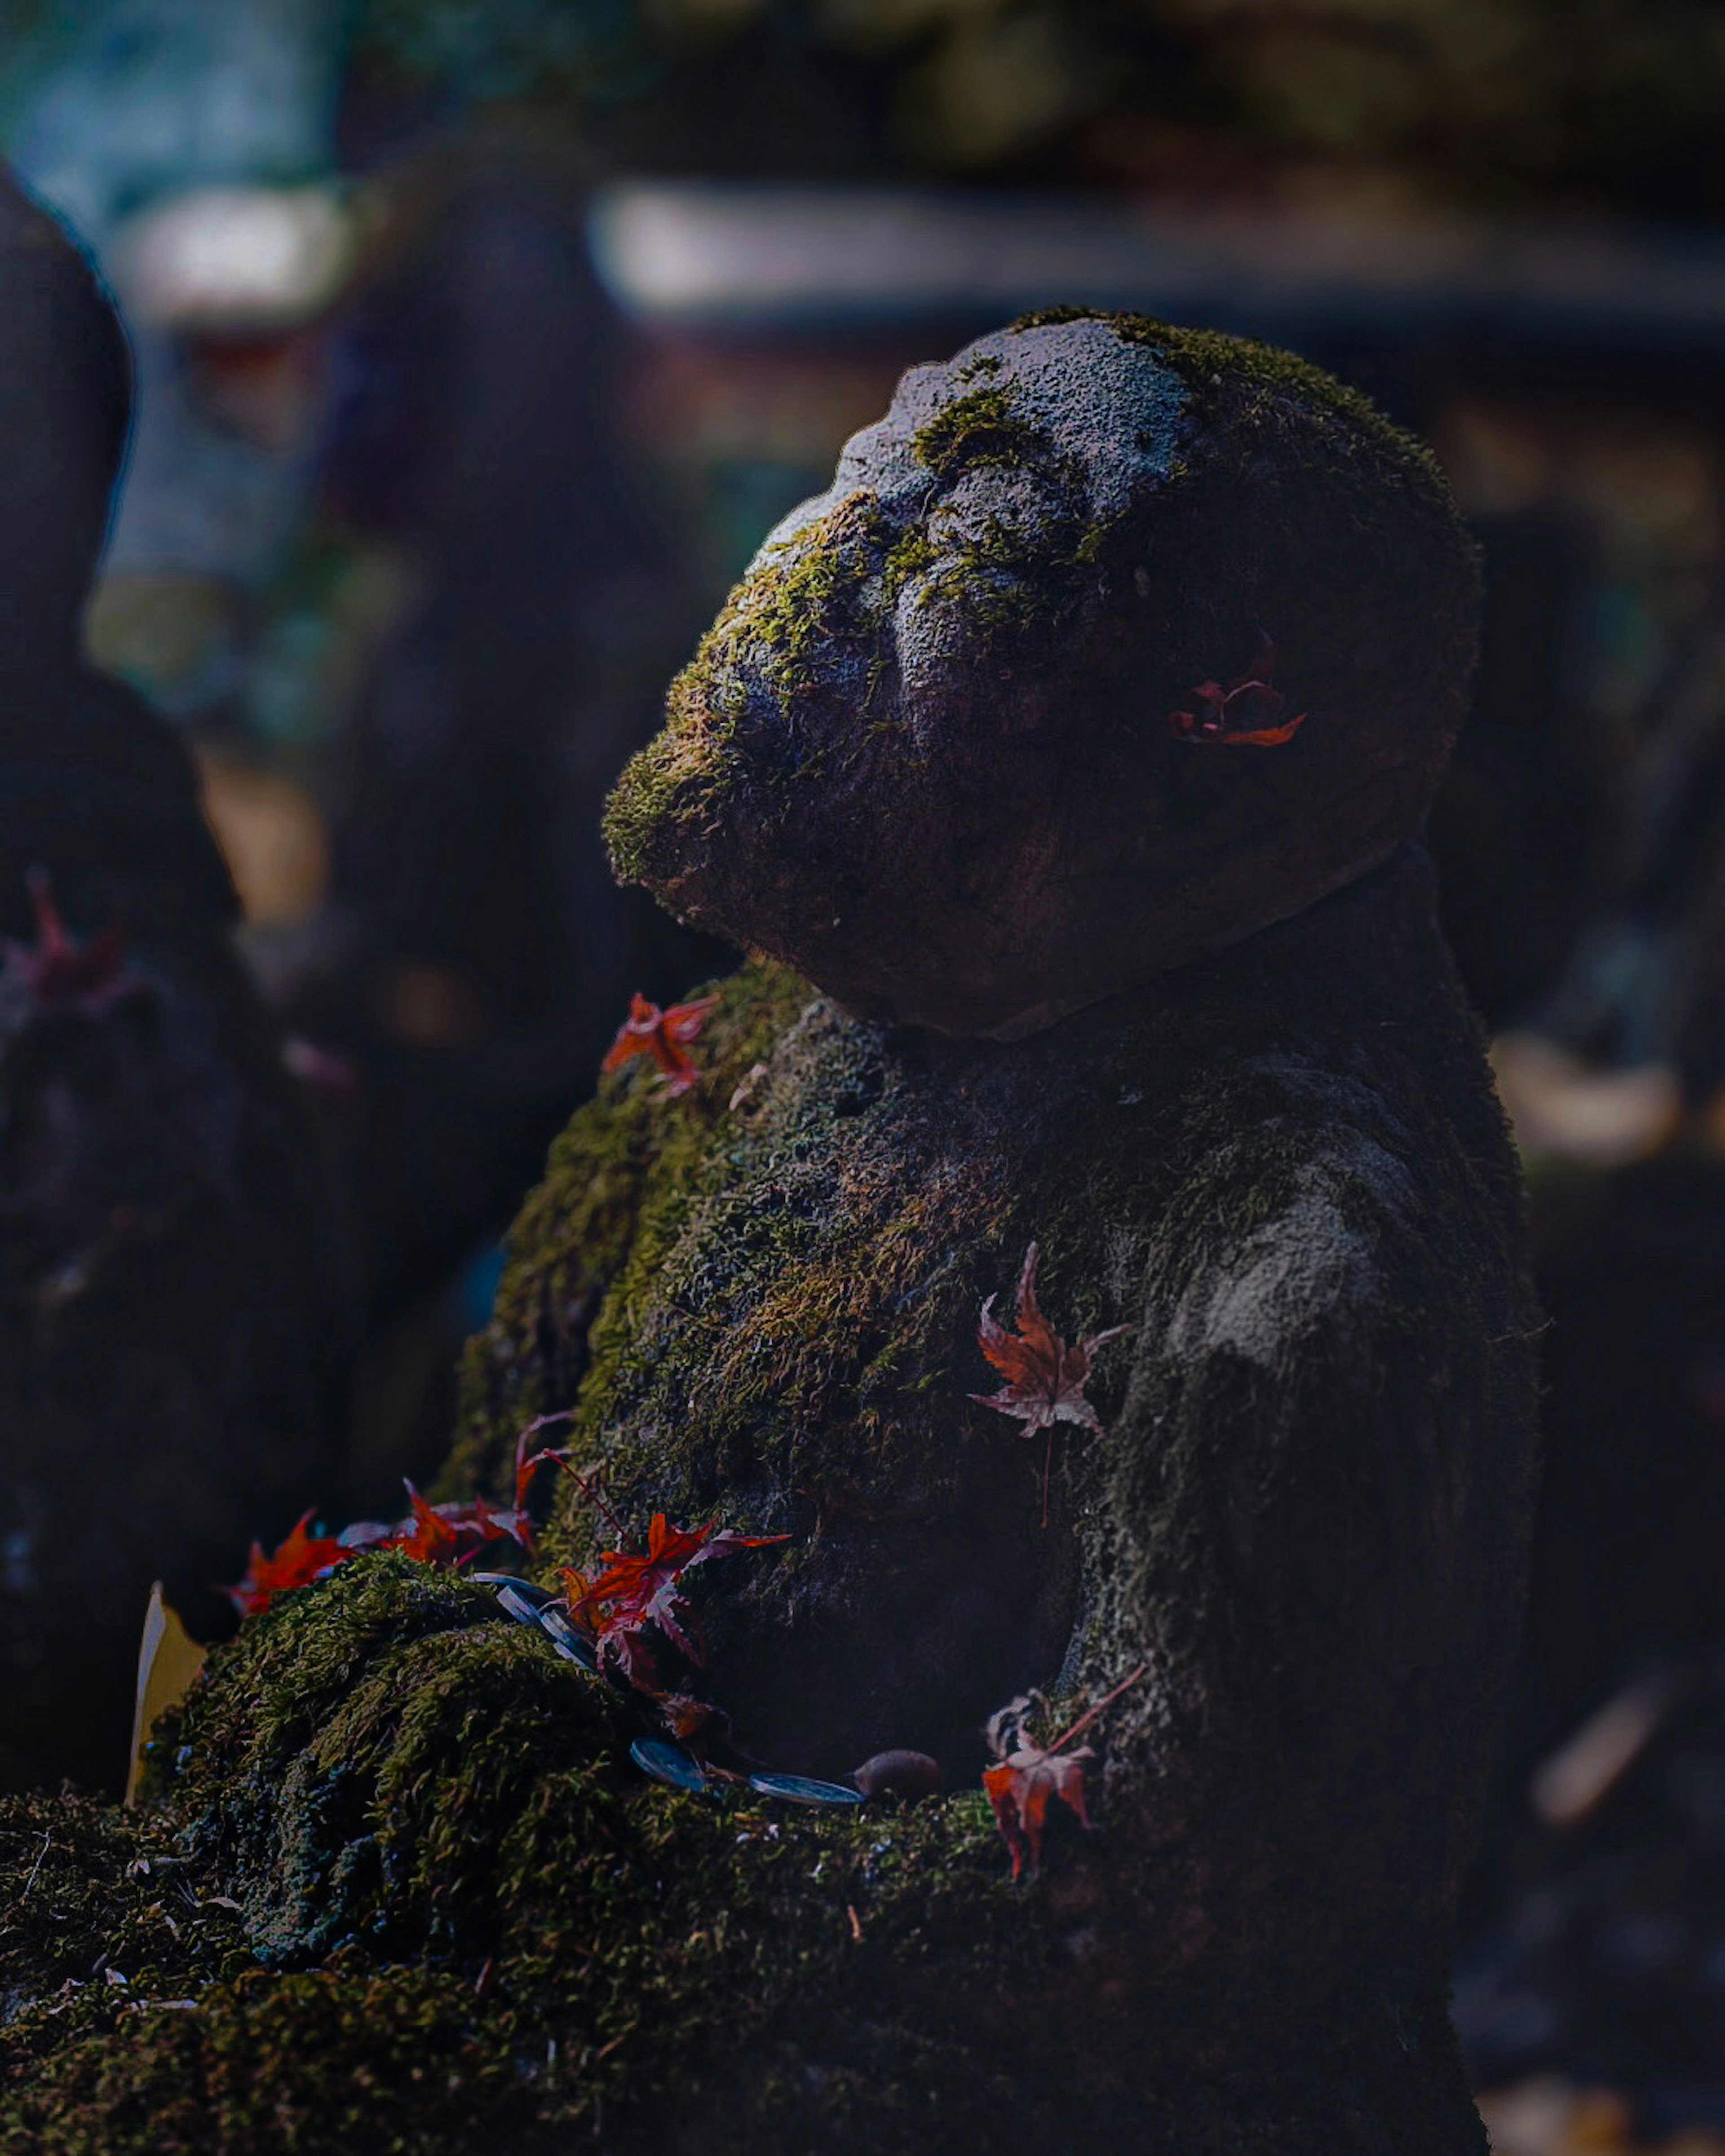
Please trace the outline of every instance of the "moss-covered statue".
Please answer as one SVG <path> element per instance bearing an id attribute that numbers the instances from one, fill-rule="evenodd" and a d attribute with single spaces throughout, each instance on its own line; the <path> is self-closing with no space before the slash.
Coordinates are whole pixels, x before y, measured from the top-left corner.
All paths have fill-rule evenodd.
<path id="1" fill-rule="evenodd" d="M 350 1562 L 247 1625 L 161 1744 L 166 1794 L 139 1825 L 15 1815 L 4 1851 L 70 1947 L 36 1939 L 12 2056 L 32 2060 L 16 2115 L 65 2148 L 465 2149 L 507 2129 L 513 2148 L 773 2152 L 1126 2148 L 1174 2156 L 1455 2156 L 1484 2148 L 1445 2014 L 1450 1907 L 1516 1630 L 1533 1427 L 1532 1332 L 1512 1160 L 1412 842 L 1463 706 L 1473 642 L 1474 570 L 1441 484 L 1417 449 L 1321 374 L 1227 339 L 1081 313 L 1024 322 L 907 377 L 888 417 L 846 448 L 833 487 L 772 536 L 671 696 L 667 728 L 623 776 L 608 827 L 619 870 L 756 953 L 708 1009 L 653 1027 L 566 1133 L 518 1227 L 495 1322 L 473 1348 L 451 1490 L 505 1484 L 518 1430 L 566 1410 L 571 1464 L 538 1546 L 543 1579 L 675 1529 L 789 1537 L 674 1583 L 646 1674 L 716 1710 L 691 1742 L 718 1765 L 837 1779 L 892 1748 L 932 1755 L 952 1794 L 904 1809 L 803 1815 L 737 1782 L 681 1795 L 631 1766 L 644 1697 L 572 1666 L 475 1584 L 390 1557 Z M 1036 1690 L 1003 1743 L 1019 1761 L 1111 1692 L 1078 1748 L 994 1778 L 1024 1857 L 1050 1788 L 1039 1863 L 1014 1884 L 977 1782 L 990 1713 Z M 151 2011 L 51 1987 L 103 1955 Z"/>

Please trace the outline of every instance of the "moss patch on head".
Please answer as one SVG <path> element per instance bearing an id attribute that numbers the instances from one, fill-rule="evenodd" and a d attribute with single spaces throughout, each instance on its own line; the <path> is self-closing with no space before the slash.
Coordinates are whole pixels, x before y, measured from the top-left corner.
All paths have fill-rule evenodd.
<path id="1" fill-rule="evenodd" d="M 1037 433 L 1017 410 L 1009 389 L 988 382 L 948 402 L 913 435 L 911 449 L 916 459 L 942 480 L 950 479 L 961 470 L 988 465 L 1012 465 L 1022 463 L 1039 445 Z"/>
<path id="2" fill-rule="evenodd" d="M 710 660 L 708 633 L 691 663 L 671 683 L 664 729 L 631 757 L 605 803 L 601 831 L 614 873 L 623 882 L 638 882 L 646 875 L 655 837 L 662 837 L 665 818 L 680 812 L 691 817 L 699 812 L 694 804 L 716 800 L 722 790 L 726 759 L 724 733 L 708 722 L 706 706 L 698 701 Z"/>

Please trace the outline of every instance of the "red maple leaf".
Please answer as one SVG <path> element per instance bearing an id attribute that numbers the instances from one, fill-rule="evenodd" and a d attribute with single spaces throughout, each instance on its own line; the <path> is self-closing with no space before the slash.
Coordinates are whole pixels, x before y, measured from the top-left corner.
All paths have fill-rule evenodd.
<path id="1" fill-rule="evenodd" d="M 664 1635 L 697 1668 L 705 1663 L 705 1644 L 681 1583 L 687 1573 L 702 1563 L 785 1542 L 788 1536 L 753 1537 L 716 1532 L 713 1522 L 693 1529 L 673 1529 L 662 1512 L 652 1517 L 645 1555 L 610 1549 L 601 1553 L 602 1573 L 590 1581 L 578 1569 L 562 1569 L 571 1615 L 598 1643 L 601 1661 L 614 1664 L 630 1683 L 653 1692 L 660 1689 L 650 1642 L 645 1635 L 650 1629 Z"/>
<path id="2" fill-rule="evenodd" d="M 990 1722 L 990 1737 L 1001 1757 L 997 1764 L 984 1770 L 982 1781 L 1002 1834 L 1012 1853 L 1012 1878 L 1019 1878 L 1027 1856 L 1033 1869 L 1040 1863 L 1042 1838 L 1050 1806 L 1057 1799 L 1089 1830 L 1084 1784 L 1086 1767 L 1096 1755 L 1088 1745 L 1067 1753 L 1064 1748 L 1145 1673 L 1147 1664 L 1142 1665 L 1081 1716 L 1046 1748 L 1035 1745 L 1023 1733 L 1022 1717 L 1030 1703 L 1027 1698 L 1016 1701 Z"/>
<path id="3" fill-rule="evenodd" d="M 1286 698 L 1271 685 L 1276 648 L 1266 638 L 1248 670 L 1224 685 L 1209 680 L 1188 692 L 1197 709 L 1178 709 L 1169 714 L 1169 726 L 1177 738 L 1190 742 L 1234 746 L 1277 747 L 1289 742 L 1305 721 L 1304 712 L 1286 719 Z"/>
<path id="4" fill-rule="evenodd" d="M 274 1597 L 312 1582 L 356 1553 L 352 1548 L 340 1540 L 307 1532 L 314 1514 L 308 1510 L 273 1553 L 266 1556 L 259 1543 L 252 1543 L 248 1571 L 242 1581 L 224 1589 L 243 1615 L 266 1609 Z"/>
<path id="5" fill-rule="evenodd" d="M 699 1036 L 708 1016 L 721 998 L 716 994 L 662 1009 L 637 992 L 633 995 L 629 1015 L 601 1065 L 602 1071 L 611 1072 L 638 1055 L 651 1055 L 661 1075 L 665 1095 L 675 1097 L 688 1092 L 698 1083 L 699 1069 L 686 1052 L 687 1045 Z"/>
<path id="6" fill-rule="evenodd" d="M 244 1614 L 266 1607 L 272 1595 L 309 1583 L 349 1558 L 367 1552 L 393 1549 L 429 1565 L 459 1566 L 491 1543 L 511 1539 L 531 1553 L 533 1527 L 526 1504 L 536 1470 L 551 1460 L 567 1465 L 566 1454 L 552 1448 L 528 1452 L 529 1440 L 546 1427 L 570 1419 L 567 1411 L 539 1417 L 520 1433 L 516 1447 L 513 1507 L 494 1507 L 484 1496 L 433 1505 L 408 1481 L 409 1514 L 398 1522 L 362 1521 L 351 1524 L 335 1538 L 306 1533 L 313 1515 L 308 1511 L 275 1553 L 268 1556 L 254 1542 L 248 1574 L 238 1585 L 224 1589 Z"/>
<path id="7" fill-rule="evenodd" d="M 465 1519 L 450 1517 L 451 1512 L 465 1512 L 466 1507 L 434 1507 L 409 1481 L 406 1483 L 410 1507 L 409 1516 L 377 1547 L 399 1552 L 419 1562 L 435 1566 L 454 1566 L 478 1548 L 487 1537 L 481 1529 L 476 1540 L 463 1532 L 469 1525 Z M 464 1541 L 470 1545 L 464 1551 Z"/>
<path id="8" fill-rule="evenodd" d="M 993 1296 L 988 1296 L 981 1307 L 978 1342 L 985 1357 L 1008 1382 L 993 1395 L 970 1395 L 973 1399 L 1024 1421 L 1028 1435 L 1045 1428 L 1049 1432 L 1043 1481 L 1042 1524 L 1046 1526 L 1053 1424 L 1067 1420 L 1101 1435 L 1101 1425 L 1084 1393 L 1095 1351 L 1130 1328 L 1118 1326 L 1084 1337 L 1070 1348 L 1043 1317 L 1034 1291 L 1040 1248 L 1034 1241 L 1028 1246 L 1017 1289 L 1014 1333 L 1009 1333 L 993 1317 Z"/>
<path id="9" fill-rule="evenodd" d="M 406 1482 L 410 1509 L 407 1518 L 396 1522 L 359 1522 L 345 1527 L 339 1540 L 350 1554 L 382 1550 L 397 1551 L 422 1563 L 445 1568 L 465 1563 L 489 1543 L 509 1539 L 530 1548 L 531 1528 L 521 1508 L 506 1510 L 492 1507 L 485 1498 L 431 1504 L 410 1481 Z"/>

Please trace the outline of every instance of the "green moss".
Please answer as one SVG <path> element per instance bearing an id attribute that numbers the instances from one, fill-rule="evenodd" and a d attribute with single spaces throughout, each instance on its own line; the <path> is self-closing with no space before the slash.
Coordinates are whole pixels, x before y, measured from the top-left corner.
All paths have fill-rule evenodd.
<path id="1" fill-rule="evenodd" d="M 0 2144 L 8 2151 L 52 2151 L 61 2156 L 445 2156 L 475 2147 L 475 2134 L 516 2132 L 531 2123 L 533 2073 L 475 2007 L 471 1975 L 440 1971 L 331 1968 L 282 1978 L 255 1974 L 202 1989 L 195 2004 L 141 2008 L 115 2031 L 63 2042 L 0 2102 Z"/>
<path id="2" fill-rule="evenodd" d="M 965 1358 L 981 1294 L 1008 1286 L 1024 1239 L 1040 1233 L 1060 1244 L 1062 1272 L 1081 1281 L 1100 1214 L 1081 1188 L 1061 1190 L 1059 1168 L 1024 1187 L 1004 1163 L 942 1164 L 932 1127 L 907 1163 L 897 1152 L 887 1074 L 873 1029 L 849 1025 L 783 969 L 750 965 L 728 982 L 701 1045 L 710 1100 L 721 1104 L 755 1064 L 781 1049 L 745 1106 L 711 1123 L 658 1095 L 643 1063 L 608 1082 L 557 1142 L 545 1181 L 515 1226 L 494 1324 L 470 1349 L 465 1370 L 461 1469 L 449 1487 L 501 1482 L 516 1430 L 535 1414 L 574 1407 L 567 1438 L 578 1460 L 604 1457 L 614 1481 L 646 1508 L 672 1489 L 728 1485 L 736 1522 L 776 1529 L 792 1523 L 776 1514 L 749 1514 L 747 1493 L 765 1457 L 814 1484 L 844 1482 L 860 1502 L 864 1489 L 929 1471 L 904 1399 L 976 1377 Z M 573 1562 L 590 1553 L 597 1525 L 572 1493 L 547 1538 L 547 1556 Z M 779 1166 L 772 1202 L 743 1195 L 762 1177 L 763 1153 Z M 929 1250 L 968 1245 L 963 1267 L 930 1269 Z M 1072 1322 L 1104 1322 L 1104 1306 L 1079 1303 Z M 809 1055 L 824 1070 L 818 1092 L 805 1085 Z M 819 1015 L 806 1040 L 798 1037 L 805 1006 Z M 807 1402 L 825 1400 L 819 1440 Z M 544 1383 L 551 1368 L 564 1373 L 553 1398 Z"/>
<path id="3" fill-rule="evenodd" d="M 33 2074 L 42 2060 L 81 2037 L 141 2026 L 141 2018 L 158 2010 L 149 2002 L 193 1997 L 254 1965 L 235 1907 L 203 1866 L 189 1856 L 170 1820 L 157 1813 L 125 1814 L 69 1792 L 0 1799 L 0 2083 Z"/>
<path id="4" fill-rule="evenodd" d="M 285 1597 L 247 1630 L 241 1651 L 220 1659 L 164 1742 L 182 1749 L 187 1764 L 172 1792 L 196 1851 L 219 1862 L 242 1905 L 252 1946 L 267 1960 L 304 1960 L 357 1935 L 401 1949 L 456 1939 L 494 1947 L 512 1895 L 516 1822 L 543 1776 L 558 1774 L 570 1831 L 598 1831 L 592 1779 L 618 1731 L 617 1704 L 610 1691 L 558 1659 L 522 1627 L 502 1620 L 487 1592 L 398 1557 L 356 1560 L 321 1590 Z"/>
<path id="5" fill-rule="evenodd" d="M 703 1803 L 649 1784 L 627 1760 L 624 1709 L 608 1688 L 558 1661 L 539 1635 L 504 1620 L 484 1591 L 398 1558 L 362 1560 L 282 1600 L 218 1650 L 173 1735 L 183 1762 L 165 1810 L 140 1820 L 66 1803 L 0 1815 L 0 1887 L 9 1927 L 40 1897 L 30 1953 L 8 1955 L 9 2016 L 0 2041 L 0 2148 L 105 2156 L 222 2151 L 463 2156 L 483 2137 L 600 2132 L 620 2151 L 666 2146 L 665 2102 L 716 2152 L 805 2145 L 878 2115 L 915 2129 L 941 2091 L 943 2121 L 967 2122 L 1006 2092 L 976 2086 L 963 2025 L 1042 1953 L 1039 1897 L 1009 1887 L 988 1810 L 976 1793 L 896 1817 L 800 1816 L 742 1796 Z M 96 1949 L 128 1984 L 100 1982 Z M 932 1999 L 916 1971 L 939 1971 Z"/>
<path id="6" fill-rule="evenodd" d="M 464 1358 L 457 1440 L 437 1489 L 439 1496 L 507 1495 L 516 1434 L 535 1417 L 574 1406 L 595 1358 L 609 1356 L 619 1311 L 649 1295 L 666 1241 L 701 1193 L 722 1185 L 734 1156 L 714 1140 L 716 1121 L 732 1117 L 740 1135 L 747 1127 L 751 1106 L 729 1103 L 814 990 L 788 968 L 757 963 L 697 993 L 719 998 L 694 1050 L 703 1075 L 696 1092 L 670 1098 L 648 1059 L 638 1059 L 601 1079 L 596 1097 L 552 1146 L 545 1175 L 509 1233 L 507 1263 L 491 1327 L 470 1342 Z M 644 1209 L 648 1188 L 675 1194 L 663 1214 Z M 588 1434 L 578 1424 L 555 1441 L 572 1443 L 579 1456 Z M 612 1309 L 596 1342 L 591 1336 L 594 1319 L 608 1300 Z M 516 1342 L 533 1341 L 532 1357 L 518 1355 Z"/>
<path id="7" fill-rule="evenodd" d="M 888 605 L 895 603 L 906 584 L 927 570 L 940 558 L 940 552 L 932 536 L 927 521 L 909 525 L 888 552 L 883 565 L 883 586 Z"/>
<path id="8" fill-rule="evenodd" d="M 880 573 L 886 546 L 875 496 L 860 489 L 802 531 L 768 552 L 734 588 L 719 617 L 668 691 L 664 728 L 627 764 L 606 804 L 601 829 L 614 870 L 625 881 L 640 881 L 650 873 L 654 850 L 671 827 L 698 829 L 710 823 L 728 776 L 732 743 L 749 702 L 736 670 L 745 665 L 787 714 L 817 678 L 817 658 L 839 641 L 870 634 L 858 607 L 868 583 Z"/>
<path id="9" fill-rule="evenodd" d="M 939 479 L 947 480 L 961 470 L 987 465 L 1014 465 L 1026 461 L 1040 444 L 1036 432 L 1015 408 L 1009 390 L 989 382 L 948 402 L 913 435 L 912 454 Z"/>
<path id="10" fill-rule="evenodd" d="M 604 805 L 601 834 L 619 882 L 638 883 L 647 875 L 655 839 L 662 838 L 668 815 L 695 817 L 723 792 L 726 767 L 725 730 L 711 722 L 712 706 L 702 692 L 711 686 L 711 629 L 670 688 L 661 731 L 630 757 Z"/>
<path id="11" fill-rule="evenodd" d="M 1045 539 L 992 514 L 962 536 L 942 531 L 938 508 L 927 527 L 935 534 L 917 548 L 918 572 L 924 578 L 917 603 L 961 608 L 968 631 L 983 643 L 1016 634 L 1041 634 L 1088 590 L 1115 523 L 1101 519 L 1083 528 L 1074 543 L 1064 551 L 1050 551 Z"/>

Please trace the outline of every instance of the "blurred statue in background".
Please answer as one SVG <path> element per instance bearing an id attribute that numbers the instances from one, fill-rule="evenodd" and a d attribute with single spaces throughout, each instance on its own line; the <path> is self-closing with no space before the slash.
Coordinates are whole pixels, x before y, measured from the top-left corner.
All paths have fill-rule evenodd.
<path id="1" fill-rule="evenodd" d="M 131 381 L 122 329 L 82 254 L 8 178 L 0 177 L 0 1785 L 73 1775 L 112 1786 L 124 1775 L 137 1640 L 151 1579 L 161 1577 L 199 1625 L 217 1625 L 222 1602 L 213 1589 L 328 1461 L 347 1328 L 328 1178 L 299 1091 L 229 943 L 236 908 L 226 868 L 203 819 L 189 758 L 133 693 L 82 665 L 80 632 L 126 439 Z"/>
<path id="2" fill-rule="evenodd" d="M 598 837 L 598 811 L 617 767 L 651 730 L 663 667 L 681 634 L 676 573 L 617 443 L 619 321 L 589 260 L 578 180 L 561 159 L 487 158 L 482 144 L 464 161 L 407 161 L 377 182 L 390 216 L 332 336 L 331 409 L 321 480 L 333 515 L 399 563 L 410 596 L 378 654 L 331 759 L 336 851 L 330 963 L 291 998 L 295 1024 L 354 1059 L 364 1082 L 352 1156 L 375 1318 L 387 1320 L 498 1233 L 539 1171 L 547 1145 L 581 1097 L 634 986 L 677 980 L 701 952 L 644 899 L 615 888 Z"/>

